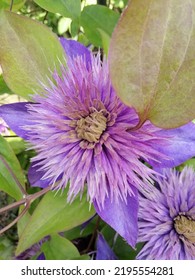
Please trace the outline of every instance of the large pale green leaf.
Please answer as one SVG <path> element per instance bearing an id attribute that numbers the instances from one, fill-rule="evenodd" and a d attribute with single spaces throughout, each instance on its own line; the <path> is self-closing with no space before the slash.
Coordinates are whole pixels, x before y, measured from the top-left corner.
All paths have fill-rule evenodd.
<path id="1" fill-rule="evenodd" d="M 24 5 L 25 1 L 26 0 L 14 0 L 13 3 L 12 7 L 12 11 L 16 11 L 18 10 Z M 0 0 L 0 9 L 10 9 L 10 6 L 11 0 Z"/>
<path id="2" fill-rule="evenodd" d="M 64 16 L 64 17 L 68 17 L 73 19 L 78 17 L 80 16 L 81 8 L 81 1 L 79 0 L 54 0 L 56 1 L 50 0 L 34 0 L 37 4 L 46 10 L 53 13 L 58 13 Z"/>
<path id="3" fill-rule="evenodd" d="M 195 0 L 131 0 L 121 18 L 112 36 L 109 53 L 109 58 L 110 72 L 113 85 L 117 93 L 124 103 L 135 108 L 139 115 L 141 123 L 148 119 L 156 125 L 163 128 L 173 128 L 186 123 L 195 118 L 195 85 L 194 81 L 195 65 L 195 41 L 194 12 Z"/>
<path id="4" fill-rule="evenodd" d="M 22 171 L 19 163 L 13 151 L 10 146 L 5 139 L 1 136 L 0 137 L 0 154 L 3 159 L 3 162 L 1 158 L 0 161 L 0 190 L 4 191 L 5 192 L 17 200 L 21 199 L 22 197 L 22 193 L 18 185 L 13 178 L 13 177 L 7 168 L 5 164 L 5 162 L 8 164 L 12 171 L 15 175 L 20 183 L 24 188 L 25 184 L 25 178 Z"/>
<path id="5" fill-rule="evenodd" d="M 64 61 L 64 51 L 57 37 L 47 27 L 42 24 L 28 18 L 6 11 L 0 11 L 0 36 L 1 40 L 0 47 L 0 62 L 3 72 L 4 80 L 12 91 L 26 98 L 35 91 L 40 91 L 40 81 L 48 85 L 48 76 L 51 80 L 54 69 L 59 67 L 59 60 Z"/>
<path id="6" fill-rule="evenodd" d="M 93 44 L 96 46 L 100 46 L 101 47 L 103 46 L 102 41 L 101 35 L 99 31 L 100 30 L 106 34 L 110 37 L 117 22 L 119 18 L 119 14 L 102 5 L 89 5 L 91 6 L 86 6 L 83 10 L 81 14 L 81 18 L 80 20 L 81 24 L 85 31 L 85 33 L 88 38 L 91 42 Z"/>
<path id="7" fill-rule="evenodd" d="M 46 260 L 69 260 L 77 258 L 81 257 L 80 256 L 78 249 L 74 246 L 72 242 L 71 242 L 67 239 L 56 234 L 55 234 L 53 235 L 52 235 L 50 240 L 44 243 L 43 242 L 42 248 L 41 248 L 44 253 Z"/>
<path id="8" fill-rule="evenodd" d="M 68 230 L 77 226 L 81 224 L 93 216 L 95 212 L 93 208 L 89 209 L 89 204 L 86 200 L 86 195 L 83 195 L 82 200 L 78 196 L 71 204 L 67 203 L 67 190 L 66 188 L 62 194 L 57 194 L 51 191 L 45 195 L 35 210 L 31 217 L 29 222 L 26 226 L 24 231 L 21 236 L 17 249 L 16 253 L 18 254 L 25 250 L 35 243 L 42 239 L 44 237 L 51 234 Z"/>

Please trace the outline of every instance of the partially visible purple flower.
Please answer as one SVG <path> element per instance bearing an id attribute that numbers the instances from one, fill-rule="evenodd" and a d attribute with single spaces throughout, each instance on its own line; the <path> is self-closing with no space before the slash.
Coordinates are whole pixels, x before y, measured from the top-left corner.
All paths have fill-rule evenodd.
<path id="1" fill-rule="evenodd" d="M 37 257 L 37 260 L 46 260 L 45 255 L 46 254 L 42 253 Z"/>
<path id="2" fill-rule="evenodd" d="M 10 134 L 8 129 L 9 127 L 8 126 L 2 118 L 0 118 L 0 135 L 9 135 Z"/>
<path id="3" fill-rule="evenodd" d="M 195 126 L 192 122 L 178 129 L 164 130 L 156 127 L 148 121 L 140 128 L 134 129 L 139 121 L 135 110 L 122 103 L 115 93 L 110 80 L 107 60 L 101 61 L 99 56 L 95 57 L 85 47 L 74 41 L 61 40 L 67 56 L 67 67 L 61 66 L 61 75 L 54 74 L 55 83 L 50 82 L 50 86 L 45 87 L 43 94 L 33 96 L 34 103 L 20 103 L 5 105 L 0 108 L 0 114 L 14 131 L 29 142 L 32 148 L 36 150 L 37 154 L 32 160 L 33 164 L 30 169 L 29 176 L 30 182 L 41 187 L 51 186 L 51 188 L 62 189 L 69 184 L 68 201 L 72 200 L 86 188 L 89 201 L 94 204 L 98 215 L 118 232 L 130 245 L 134 246 L 137 238 L 137 216 L 138 208 L 137 189 L 143 189 L 152 184 L 156 172 L 145 164 L 146 161 L 153 166 L 164 167 L 173 167 L 195 155 Z"/>
<path id="4" fill-rule="evenodd" d="M 19 260 L 29 260 L 33 258 L 34 257 L 36 257 L 36 259 L 41 260 L 45 260 L 45 256 L 44 253 L 40 253 L 42 244 L 47 241 L 48 241 L 50 237 L 48 236 L 46 237 L 45 237 L 37 243 L 36 243 L 26 250 L 19 255 L 14 259 Z"/>
<path id="5" fill-rule="evenodd" d="M 157 188 L 152 188 L 150 187 L 140 194 L 139 201 L 139 212 L 138 217 L 139 233 L 138 242 L 146 242 L 143 248 L 138 255 L 136 259 L 163 260 L 195 260 L 195 173 L 192 168 L 186 167 L 180 173 L 175 170 L 167 169 L 164 173 L 165 178 L 158 178 L 158 182 L 159 184 Z"/>
<path id="6" fill-rule="evenodd" d="M 26 250 L 14 259 L 19 260 L 29 260 L 31 259 L 39 253 L 41 245 L 40 247 L 40 244 L 36 243 L 38 244 L 35 244 L 30 248 Z"/>
<path id="7" fill-rule="evenodd" d="M 99 233 L 97 239 L 97 245 L 96 260 L 116 260 L 118 259 L 115 254 L 106 241 L 104 237 L 101 233 Z"/>

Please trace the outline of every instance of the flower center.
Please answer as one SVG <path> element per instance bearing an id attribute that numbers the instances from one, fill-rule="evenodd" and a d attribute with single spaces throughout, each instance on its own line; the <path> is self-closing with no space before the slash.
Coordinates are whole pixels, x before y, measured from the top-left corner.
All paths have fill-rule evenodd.
<path id="1" fill-rule="evenodd" d="M 88 115 L 87 117 L 79 119 L 77 122 L 76 130 L 77 134 L 77 136 L 81 139 L 87 140 L 89 142 L 93 142 L 97 143 L 99 140 L 102 134 L 106 129 L 107 118 L 104 115 L 102 109 L 100 112 L 96 111 Z"/>
<path id="2" fill-rule="evenodd" d="M 176 229 L 177 233 L 182 235 L 187 239 L 193 243 L 195 243 L 195 220 L 194 220 L 189 217 L 187 217 L 183 215 L 180 215 L 175 218 L 174 223 L 175 231 Z"/>

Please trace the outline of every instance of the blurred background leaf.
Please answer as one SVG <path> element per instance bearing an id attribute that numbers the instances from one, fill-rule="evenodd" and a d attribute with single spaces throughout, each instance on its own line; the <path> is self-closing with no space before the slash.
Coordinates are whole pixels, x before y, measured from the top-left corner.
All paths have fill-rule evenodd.
<path id="1" fill-rule="evenodd" d="M 41 7 L 50 12 L 54 13 L 58 13 L 65 17 L 71 18 L 74 19 L 79 17 L 81 12 L 81 1 L 79 0 L 54 0 L 56 1 L 50 0 L 34 0 L 34 2 L 38 4 Z"/>
<path id="2" fill-rule="evenodd" d="M 12 7 L 12 11 L 16 11 L 20 9 L 24 5 L 25 1 L 26 0 L 14 0 L 13 3 Z M 1 0 L 0 3 L 0 9 L 2 9 L 9 10 L 11 6 L 11 0 Z"/>
<path id="3" fill-rule="evenodd" d="M 5 236 L 0 236 L 0 260 L 11 260 L 13 259 L 14 247 L 13 243 Z"/>
<path id="4" fill-rule="evenodd" d="M 116 12 L 112 10 L 105 6 L 97 5 L 95 5 L 85 6 L 81 14 L 81 18 L 80 21 L 81 25 L 84 29 L 85 34 L 91 43 L 95 46 L 99 47 L 103 47 L 102 39 L 100 34 L 99 29 L 106 33 L 108 35 L 107 36 L 111 37 L 111 35 L 120 15 Z"/>

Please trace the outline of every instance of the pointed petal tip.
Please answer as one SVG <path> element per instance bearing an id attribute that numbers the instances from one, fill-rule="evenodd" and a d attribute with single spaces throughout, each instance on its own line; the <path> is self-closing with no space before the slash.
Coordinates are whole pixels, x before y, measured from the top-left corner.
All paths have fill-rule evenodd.
<path id="1" fill-rule="evenodd" d="M 127 199 L 127 203 L 120 199 L 116 202 L 111 202 L 109 198 L 106 199 L 105 203 L 104 208 L 99 208 L 97 203 L 94 200 L 94 206 L 97 212 L 97 213 L 101 218 L 103 220 L 122 236 L 132 248 L 135 248 L 137 240 L 138 234 L 138 204 L 137 189 L 136 189 L 132 186 L 130 187 L 132 187 L 135 194 L 135 196 L 130 196 L 128 195 Z"/>

